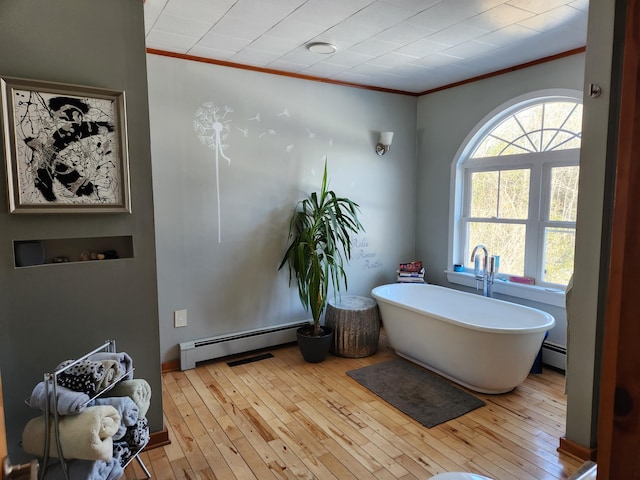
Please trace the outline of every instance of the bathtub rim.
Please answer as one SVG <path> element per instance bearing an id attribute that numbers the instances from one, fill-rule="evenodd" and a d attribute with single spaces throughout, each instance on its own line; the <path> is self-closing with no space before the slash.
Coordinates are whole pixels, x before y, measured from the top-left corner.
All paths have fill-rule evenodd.
<path id="1" fill-rule="evenodd" d="M 478 295 L 481 301 L 506 303 L 519 308 L 535 312 L 546 318 L 547 322 L 539 326 L 531 327 L 496 327 L 474 324 L 436 314 L 431 312 L 395 301 L 381 295 L 375 291 L 380 290 L 385 287 L 390 287 L 403 288 L 408 286 L 422 288 L 427 287 L 432 288 L 449 290 L 464 295 L 469 295 L 474 296 L 474 294 L 452 288 L 431 284 L 411 284 L 389 283 L 374 287 L 371 291 L 371 295 L 379 302 L 385 302 L 394 306 L 423 315 L 427 315 L 435 319 L 465 328 L 485 332 L 500 334 L 521 334 L 545 332 L 552 329 L 556 323 L 555 318 L 550 314 L 542 310 L 508 301 Z"/>

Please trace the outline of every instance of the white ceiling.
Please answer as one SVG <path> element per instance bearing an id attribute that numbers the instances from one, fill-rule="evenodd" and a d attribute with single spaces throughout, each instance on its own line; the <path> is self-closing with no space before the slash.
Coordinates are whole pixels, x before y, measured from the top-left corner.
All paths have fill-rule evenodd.
<path id="1" fill-rule="evenodd" d="M 588 0 L 145 0 L 146 47 L 159 50 L 361 85 L 417 93 L 586 46 Z M 309 52 L 305 45 L 319 41 L 333 43 L 337 48 L 336 54 L 326 55 Z"/>

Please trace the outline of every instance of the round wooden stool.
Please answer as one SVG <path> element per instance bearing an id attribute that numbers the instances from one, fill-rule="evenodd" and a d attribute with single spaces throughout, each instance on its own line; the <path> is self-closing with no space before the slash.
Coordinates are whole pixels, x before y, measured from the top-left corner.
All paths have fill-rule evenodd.
<path id="1" fill-rule="evenodd" d="M 377 352 L 380 330 L 380 316 L 377 303 L 373 298 L 357 296 L 341 296 L 343 297 L 328 301 L 324 324 L 334 329 L 334 333 L 331 353 L 339 356 L 351 358 L 359 358 L 369 356 Z"/>

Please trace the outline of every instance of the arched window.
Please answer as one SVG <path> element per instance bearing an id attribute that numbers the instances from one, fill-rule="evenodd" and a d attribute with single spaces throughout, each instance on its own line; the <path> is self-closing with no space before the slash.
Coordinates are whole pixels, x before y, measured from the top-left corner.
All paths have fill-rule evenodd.
<path id="1" fill-rule="evenodd" d="M 452 249 L 452 261 L 473 268 L 470 256 L 471 251 L 476 244 L 486 244 L 490 254 L 500 256 L 500 273 L 506 276 L 529 277 L 538 285 L 551 286 L 566 285 L 573 271 L 582 116 L 582 105 L 580 92 L 541 92 L 517 99 L 502 107 L 481 122 L 463 146 L 454 164 L 455 188 Z"/>

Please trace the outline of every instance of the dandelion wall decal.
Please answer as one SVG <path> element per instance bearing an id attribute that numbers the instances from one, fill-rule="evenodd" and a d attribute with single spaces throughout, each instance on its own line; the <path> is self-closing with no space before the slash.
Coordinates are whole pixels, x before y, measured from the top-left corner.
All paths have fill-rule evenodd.
<path id="1" fill-rule="evenodd" d="M 206 102 L 195 112 L 193 124 L 194 129 L 200 141 L 205 145 L 215 151 L 216 183 L 217 207 L 218 229 L 218 243 L 221 243 L 221 218 L 219 176 L 219 157 L 225 158 L 230 166 L 231 160 L 223 153 L 226 146 L 222 143 L 228 136 L 230 120 L 225 120 L 226 115 L 234 111 L 229 107 L 225 105 L 222 109 L 211 102 Z"/>
<path id="2" fill-rule="evenodd" d="M 259 138 L 261 138 L 266 135 L 274 136 L 277 135 L 277 132 L 274 131 L 276 130 L 270 129 L 266 131 L 259 135 Z"/>

